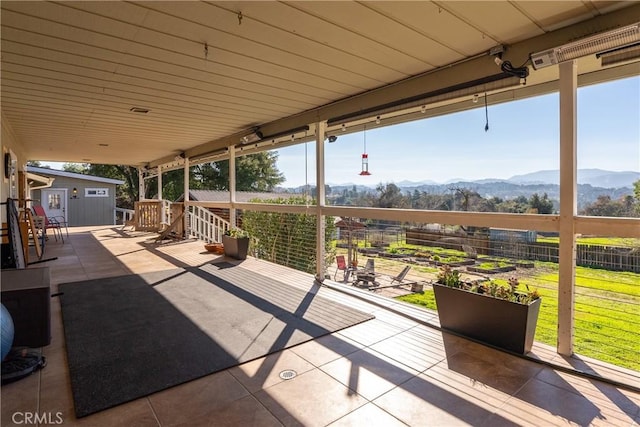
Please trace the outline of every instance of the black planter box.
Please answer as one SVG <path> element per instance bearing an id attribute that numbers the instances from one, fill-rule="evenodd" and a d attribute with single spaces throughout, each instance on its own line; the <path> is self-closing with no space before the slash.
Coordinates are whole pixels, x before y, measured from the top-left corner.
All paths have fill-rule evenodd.
<path id="1" fill-rule="evenodd" d="M 434 291 L 440 322 L 442 328 L 495 346 L 521 354 L 530 353 L 533 343 L 541 299 L 536 299 L 528 305 L 507 301 L 437 284 L 433 284 Z"/>
<path id="2" fill-rule="evenodd" d="M 243 237 L 239 238 L 223 235 L 222 240 L 225 255 L 236 259 L 243 260 L 247 258 L 247 256 L 249 245 L 249 237 Z"/>

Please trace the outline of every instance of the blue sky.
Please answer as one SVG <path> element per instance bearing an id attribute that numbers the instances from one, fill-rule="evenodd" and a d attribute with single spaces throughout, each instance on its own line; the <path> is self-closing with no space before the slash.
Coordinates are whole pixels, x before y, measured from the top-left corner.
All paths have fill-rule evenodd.
<path id="1" fill-rule="evenodd" d="M 325 181 L 330 184 L 352 183 L 373 186 L 379 183 L 398 182 L 405 180 L 445 182 L 454 179 L 508 178 L 514 175 L 559 168 L 559 125 L 558 110 L 559 98 L 557 93 L 498 105 L 489 106 L 489 131 L 485 132 L 485 113 L 481 98 L 478 108 L 459 113 L 366 131 L 366 140 L 371 176 L 359 177 L 364 141 L 363 132 L 341 135 L 335 143 L 325 145 L 326 171 Z M 617 171 L 640 171 L 640 76 L 614 82 L 580 88 L 578 94 L 578 168 L 596 168 Z M 282 185 L 289 187 L 315 183 L 315 143 L 309 143 L 307 160 L 308 168 L 305 176 L 305 153 L 302 145 L 279 150 L 279 168 L 288 180 Z"/>

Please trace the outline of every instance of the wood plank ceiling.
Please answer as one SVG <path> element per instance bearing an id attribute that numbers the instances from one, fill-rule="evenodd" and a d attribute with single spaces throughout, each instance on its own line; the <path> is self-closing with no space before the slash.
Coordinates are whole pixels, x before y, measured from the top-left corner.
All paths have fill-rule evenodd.
<path id="1" fill-rule="evenodd" d="M 172 2 L 41 2 L 1 1 L 2 70 L 1 75 L 2 114 L 32 160 L 128 164 L 141 164 L 224 138 L 258 125 L 288 117 L 482 54 L 497 45 L 510 45 L 628 6 L 628 2 L 588 1 L 478 1 L 276 2 L 272 1 Z M 129 111 L 134 106 L 150 110 L 146 115 Z"/>

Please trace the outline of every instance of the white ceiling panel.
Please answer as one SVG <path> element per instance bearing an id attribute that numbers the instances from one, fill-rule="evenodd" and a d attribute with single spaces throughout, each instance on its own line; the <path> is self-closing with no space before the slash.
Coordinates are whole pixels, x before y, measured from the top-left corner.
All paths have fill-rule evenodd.
<path id="1" fill-rule="evenodd" d="M 530 2 L 520 2 L 513 5 L 517 8 L 545 31 L 551 31 L 557 28 L 596 16 L 597 12 L 593 6 L 588 3 L 573 1 L 556 1 L 552 2 L 538 1 L 532 1 Z"/>
<path id="2" fill-rule="evenodd" d="M 497 44 L 497 42 L 444 9 L 431 2 L 415 2 L 411 1 L 385 2 L 370 2 L 368 6 L 375 9 L 430 39 L 449 49 L 457 54 L 455 58 L 450 59 L 451 62 L 485 51 Z"/>
<path id="3" fill-rule="evenodd" d="M 256 19 L 249 12 L 252 2 L 243 3 L 243 14 L 242 23 L 238 24 L 237 13 L 229 8 L 234 2 L 221 2 L 215 5 L 198 3 L 189 8 L 181 8 L 173 2 L 150 2 L 142 4 L 157 11 L 162 11 L 167 15 L 179 17 L 192 25 L 196 23 L 207 27 L 211 26 L 211 22 L 218 22 L 217 33 L 213 34 L 213 40 L 200 40 L 216 47 L 238 51 L 245 55 L 259 58 L 267 62 L 282 62 L 293 68 L 299 67 L 298 61 L 311 61 L 318 65 L 325 65 L 360 76 L 363 81 L 371 80 L 377 84 L 391 81 L 404 77 L 402 73 L 368 59 L 359 57 L 304 37 L 294 32 L 279 28 L 271 24 L 271 20 L 278 20 L 280 16 L 270 9 L 266 9 L 273 15 L 267 18 L 260 14 Z M 322 32 L 334 30 L 333 25 L 325 24 Z M 302 13 L 299 19 L 311 19 Z M 260 20 L 271 18 L 267 23 Z M 386 76 L 384 80 L 378 77 L 380 75 Z M 278 7 L 276 2 L 272 7 Z"/>
<path id="4" fill-rule="evenodd" d="M 343 2 L 331 2 L 328 8 L 326 3 L 316 2 L 290 2 L 291 7 L 310 14 L 326 22 L 332 22 L 336 29 L 330 32 L 342 33 L 346 31 L 354 43 L 347 44 L 339 41 L 333 45 L 343 48 L 354 55 L 362 55 L 366 58 L 374 59 L 373 55 L 369 55 L 359 48 L 361 38 L 378 46 L 376 58 L 380 55 L 390 55 L 388 60 L 394 61 L 396 70 L 400 64 L 412 66 L 399 71 L 404 73 L 413 74 L 441 65 L 457 54 L 453 51 L 437 42 L 426 37 L 418 31 L 390 18 L 380 11 L 372 7 L 367 3 Z M 397 62 L 398 55 L 402 55 L 402 60 Z M 415 66 L 411 64 L 412 60 L 416 61 Z M 420 69 L 414 68 L 419 65 Z"/>
<path id="5" fill-rule="evenodd" d="M 486 2 L 478 1 L 452 1 L 450 2 L 437 2 L 438 5 L 463 20 L 468 24 L 500 44 L 507 44 L 515 42 L 538 35 L 543 34 L 543 30 L 534 22 L 532 21 L 510 2 L 502 1 L 496 1 L 488 8 Z"/>

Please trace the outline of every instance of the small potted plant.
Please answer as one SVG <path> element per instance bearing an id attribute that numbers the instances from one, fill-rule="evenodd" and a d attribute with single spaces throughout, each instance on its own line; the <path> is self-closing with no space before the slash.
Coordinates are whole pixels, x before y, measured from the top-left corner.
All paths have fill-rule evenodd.
<path id="1" fill-rule="evenodd" d="M 249 245 L 249 236 L 247 232 L 237 227 L 233 227 L 225 232 L 222 239 L 225 255 L 237 259 L 244 260 L 247 256 Z"/>
<path id="2" fill-rule="evenodd" d="M 432 283 L 440 322 L 442 328 L 501 348 L 521 354 L 531 351 L 541 302 L 540 296 L 536 290 L 530 291 L 527 285 L 525 291 L 519 289 L 520 283 L 516 277 L 511 277 L 506 287 L 493 281 L 476 283 L 463 282 L 459 271 L 453 269 L 449 266 L 443 266 L 439 272 L 437 282 Z"/>

